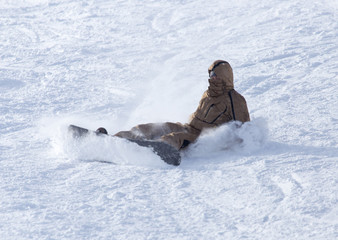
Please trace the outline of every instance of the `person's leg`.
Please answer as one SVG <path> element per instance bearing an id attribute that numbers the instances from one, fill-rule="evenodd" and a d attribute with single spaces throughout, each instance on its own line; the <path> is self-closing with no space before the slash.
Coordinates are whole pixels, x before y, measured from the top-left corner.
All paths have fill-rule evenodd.
<path id="1" fill-rule="evenodd" d="M 161 136 L 168 134 L 172 132 L 184 132 L 186 131 L 186 127 L 180 123 L 175 123 L 167 122 L 165 123 L 155 123 L 141 124 L 134 127 L 129 131 L 122 131 L 115 134 L 115 136 L 132 139 L 142 139 L 153 140 L 157 140 L 161 138 Z"/>

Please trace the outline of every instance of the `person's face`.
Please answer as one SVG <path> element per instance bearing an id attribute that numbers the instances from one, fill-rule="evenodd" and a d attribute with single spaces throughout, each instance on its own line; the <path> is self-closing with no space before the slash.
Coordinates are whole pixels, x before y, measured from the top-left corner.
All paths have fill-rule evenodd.
<path id="1" fill-rule="evenodd" d="M 213 80 L 217 78 L 217 76 L 214 71 L 211 71 L 209 75 L 209 78 Z"/>

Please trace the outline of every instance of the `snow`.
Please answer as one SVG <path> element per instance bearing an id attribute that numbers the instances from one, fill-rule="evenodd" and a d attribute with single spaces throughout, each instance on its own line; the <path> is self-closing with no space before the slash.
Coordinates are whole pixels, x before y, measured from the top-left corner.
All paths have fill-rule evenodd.
<path id="1" fill-rule="evenodd" d="M 338 59 L 338 3 L 330 0 L 290 1 L 265 0 L 207 1 L 160 0 L 156 1 L 4 0 L 0 2 L 0 239 L 317 239 L 338 239 L 337 173 L 338 147 L 337 67 Z M 137 124 L 149 122 L 187 122 L 207 85 L 207 68 L 217 58 L 229 61 L 234 71 L 236 89 L 246 98 L 252 120 L 238 129 L 233 123 L 206 132 L 183 155 L 180 167 L 167 166 L 152 152 L 121 139 L 98 139 L 92 137 L 81 143 L 74 142 L 67 134 L 66 128 L 69 123 L 93 129 L 103 126 L 111 133 L 128 129 Z"/>

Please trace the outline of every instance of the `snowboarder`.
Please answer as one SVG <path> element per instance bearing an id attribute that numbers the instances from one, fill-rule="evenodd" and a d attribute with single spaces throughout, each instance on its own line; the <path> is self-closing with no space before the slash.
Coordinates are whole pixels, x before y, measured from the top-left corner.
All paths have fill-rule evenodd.
<path id="1" fill-rule="evenodd" d="M 238 93 L 234 88 L 233 79 L 233 72 L 229 63 L 222 60 L 217 60 L 208 68 L 209 76 L 209 87 L 204 93 L 197 109 L 192 115 L 189 123 L 185 124 L 168 122 L 164 123 L 155 123 L 141 124 L 134 127 L 129 131 L 122 131 L 115 134 L 115 136 L 131 139 L 161 140 L 173 146 L 178 150 L 181 150 L 197 139 L 203 129 L 208 128 L 216 127 L 233 120 L 244 122 L 250 121 L 250 118 L 246 102 L 243 96 Z"/>

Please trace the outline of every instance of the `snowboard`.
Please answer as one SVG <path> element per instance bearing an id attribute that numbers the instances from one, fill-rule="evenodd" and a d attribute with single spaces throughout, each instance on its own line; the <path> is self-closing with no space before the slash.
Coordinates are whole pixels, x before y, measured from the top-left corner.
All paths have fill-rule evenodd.
<path id="1" fill-rule="evenodd" d="M 177 150 L 172 146 L 164 142 L 147 140 L 131 139 L 125 139 L 131 142 L 135 143 L 142 147 L 146 147 L 151 148 L 153 152 L 159 156 L 162 160 L 168 164 L 176 166 L 180 165 L 181 161 L 181 157 L 179 151 Z M 112 137 L 117 137 L 115 136 L 109 135 L 105 129 L 101 128 L 96 131 L 94 131 L 74 125 L 69 125 L 68 130 L 72 135 L 72 137 L 76 139 L 80 139 L 90 135 L 98 136 L 103 137 L 101 136 Z"/>

